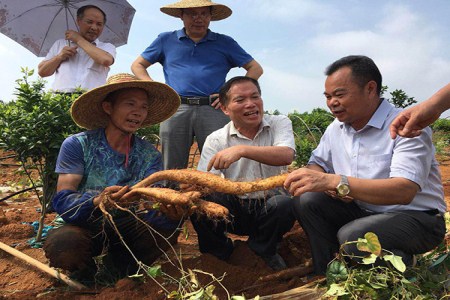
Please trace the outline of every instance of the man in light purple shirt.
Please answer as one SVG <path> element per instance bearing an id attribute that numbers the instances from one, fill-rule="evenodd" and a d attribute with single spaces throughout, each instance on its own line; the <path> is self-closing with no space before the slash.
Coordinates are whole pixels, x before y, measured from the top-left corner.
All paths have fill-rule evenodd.
<path id="1" fill-rule="evenodd" d="M 398 137 L 394 140 L 389 137 L 389 126 L 400 110 L 380 97 L 382 77 L 376 65 L 370 58 L 363 56 L 347 56 L 336 61 L 327 68 L 324 94 L 329 108 L 337 119 L 327 128 L 317 148 L 313 151 L 307 167 L 292 172 L 285 181 L 285 186 L 294 197 L 294 212 L 297 219 L 309 237 L 313 257 L 314 273 L 324 274 L 328 264 L 339 250 L 340 245 L 348 241 L 356 241 L 370 231 L 377 235 L 382 247 L 402 257 L 406 265 L 412 265 L 413 255 L 423 253 L 435 247 L 443 240 L 446 231 L 443 215 L 446 209 L 438 164 L 434 156 L 435 151 L 431 138 L 431 130 L 426 128 L 420 136 L 412 139 Z M 368 254 L 358 250 L 355 244 L 345 245 L 345 250 L 351 254 L 364 256 Z"/>

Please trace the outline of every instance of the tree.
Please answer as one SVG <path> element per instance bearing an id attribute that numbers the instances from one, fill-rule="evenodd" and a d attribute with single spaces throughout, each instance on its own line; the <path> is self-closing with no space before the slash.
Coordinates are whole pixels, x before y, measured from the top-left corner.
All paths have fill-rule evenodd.
<path id="1" fill-rule="evenodd" d="M 56 189 L 57 176 L 55 172 L 56 159 L 62 142 L 69 135 L 81 131 L 72 120 L 69 111 L 72 103 L 76 95 L 69 96 L 61 94 L 54 94 L 44 91 L 45 82 L 41 79 L 29 83 L 29 78 L 35 71 L 22 68 L 23 77 L 17 81 L 16 93 L 17 99 L 8 103 L 0 103 L 0 113 L 2 117 L 0 121 L 0 147 L 13 151 L 17 154 L 39 199 L 42 208 L 41 213 L 40 225 L 36 240 L 40 241 L 45 214 L 50 204 Z M 33 172 L 37 172 L 39 183 L 31 176 Z M 36 187 L 41 184 L 43 188 L 42 196 Z"/>
<path id="2" fill-rule="evenodd" d="M 401 108 L 405 108 L 413 104 L 417 103 L 417 101 L 413 98 L 415 97 L 409 97 L 404 91 L 400 89 L 397 89 L 390 93 L 391 97 L 391 98 L 387 100 L 394 105 L 396 107 Z M 381 96 L 383 96 L 384 92 L 386 92 L 388 88 L 387 86 L 382 86 L 381 92 Z"/>

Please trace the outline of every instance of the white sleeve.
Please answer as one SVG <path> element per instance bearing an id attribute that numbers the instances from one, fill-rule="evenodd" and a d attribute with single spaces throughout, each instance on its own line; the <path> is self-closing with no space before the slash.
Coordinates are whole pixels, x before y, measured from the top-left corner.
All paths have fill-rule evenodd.
<path id="1" fill-rule="evenodd" d="M 210 161 L 213 156 L 221 150 L 220 148 L 220 141 L 216 138 L 215 138 L 211 135 L 209 135 L 206 139 L 202 150 L 200 159 L 198 163 L 197 170 L 205 172 L 207 172 L 207 168 Z M 208 172 L 215 174 L 220 175 L 221 171 L 213 168 Z"/>

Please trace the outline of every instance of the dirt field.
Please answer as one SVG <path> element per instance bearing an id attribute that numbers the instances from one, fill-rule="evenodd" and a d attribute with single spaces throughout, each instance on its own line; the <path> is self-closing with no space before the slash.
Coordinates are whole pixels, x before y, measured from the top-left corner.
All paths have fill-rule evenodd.
<path id="1" fill-rule="evenodd" d="M 186 222 L 189 234 L 188 240 L 181 236 L 176 247 L 177 252 L 182 254 L 183 270 L 199 269 L 206 273 L 214 274 L 217 279 L 225 274 L 221 284 L 226 287 L 227 291 L 216 282 L 215 287 L 215 293 L 222 299 L 226 299 L 227 292 L 231 295 L 244 295 L 248 298 L 258 295 L 269 295 L 286 291 L 303 285 L 307 282 L 305 277 L 295 277 L 282 280 L 272 280 L 264 281 L 262 278 L 273 273 L 259 257 L 255 255 L 246 245 L 245 238 L 238 238 L 235 250 L 229 262 L 223 262 L 209 255 L 201 255 L 198 250 L 196 236 L 191 224 Z M 162 288 L 149 279 L 144 283 L 127 279 L 121 280 L 113 287 L 106 287 L 79 292 L 68 289 L 65 285 L 49 275 L 10 255 L 0 249 L 0 299 L 28 299 L 37 297 L 45 299 L 165 299 Z M 48 263 L 41 248 L 31 248 L 27 241 L 34 236 L 33 228 L 28 224 L 38 220 L 40 207 L 36 198 L 30 194 L 24 193 L 19 198 L 9 199 L 0 203 L 0 209 L 4 212 L 4 216 L 0 215 L 0 242 L 10 246 L 42 262 Z M 311 258 L 307 239 L 301 228 L 297 224 L 285 237 L 280 252 L 290 268 L 306 264 Z M 24 180 L 22 175 L 16 173 L 17 168 L 13 159 L 2 159 L 0 173 L 0 198 L 5 197 Z M 441 169 L 446 198 L 447 206 L 450 207 L 450 160 L 441 161 Z M 179 273 L 175 267 L 166 261 L 161 260 L 162 270 L 175 278 L 179 278 Z M 212 278 L 208 275 L 199 276 L 201 283 L 210 282 Z M 49 214 L 46 219 L 46 224 L 51 225 L 55 214 Z M 175 285 L 164 282 L 164 286 L 171 291 L 176 289 Z M 4 157 L 6 153 L 0 153 L 0 157 Z"/>

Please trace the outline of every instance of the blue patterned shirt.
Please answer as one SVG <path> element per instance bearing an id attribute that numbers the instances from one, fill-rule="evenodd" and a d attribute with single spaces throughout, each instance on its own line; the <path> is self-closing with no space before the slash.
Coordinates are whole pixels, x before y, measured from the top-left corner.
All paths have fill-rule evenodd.
<path id="1" fill-rule="evenodd" d="M 125 163 L 126 155 L 117 152 L 108 144 L 104 129 L 100 128 L 76 134 L 69 137 L 62 143 L 56 166 L 56 172 L 60 174 L 78 174 L 83 176 L 77 191 L 63 190 L 57 193 L 53 200 L 53 207 L 65 222 L 81 225 L 86 225 L 88 220 L 93 214 L 95 208 L 92 199 L 107 187 L 115 185 L 124 186 L 131 186 L 155 172 L 162 170 L 162 157 L 159 151 L 147 141 L 133 135 L 132 140 L 132 145 L 129 155 L 127 167 Z M 147 222 L 160 228 L 173 229 L 179 223 L 170 220 L 163 215 L 159 215 L 157 211 L 149 211 L 144 218 Z"/>

